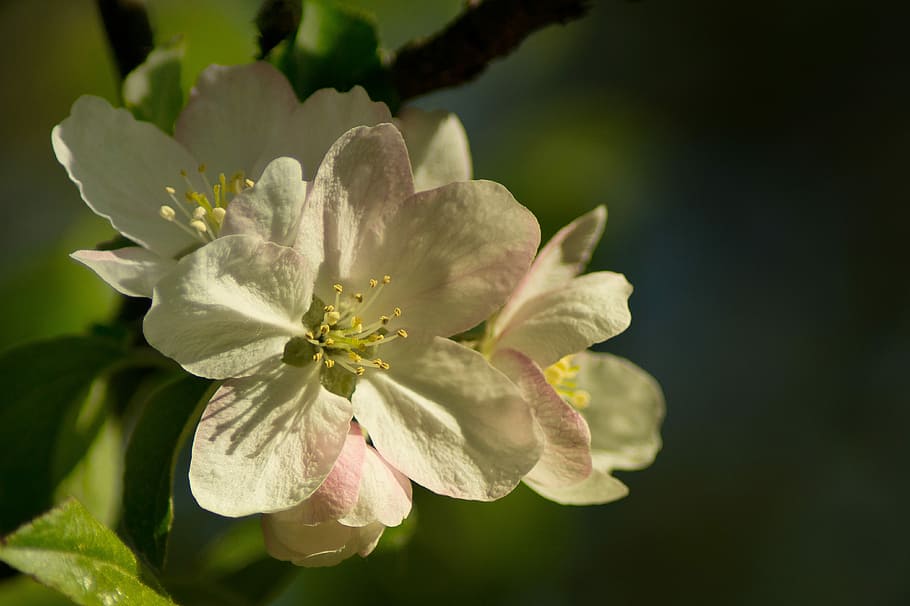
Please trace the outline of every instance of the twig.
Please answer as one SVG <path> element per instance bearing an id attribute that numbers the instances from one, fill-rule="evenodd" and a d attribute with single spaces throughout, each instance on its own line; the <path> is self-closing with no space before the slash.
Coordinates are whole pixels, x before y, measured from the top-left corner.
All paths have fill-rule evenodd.
<path id="1" fill-rule="evenodd" d="M 399 50 L 391 66 L 393 82 L 402 100 L 412 98 L 434 90 L 459 85 L 472 79 L 481 73 L 490 62 L 511 52 L 531 33 L 548 25 L 558 23 L 563 24 L 583 16 L 589 8 L 589 0 L 488 0 L 481 2 L 469 2 L 465 11 L 443 31 L 425 40 L 412 41 Z"/>
<path id="2" fill-rule="evenodd" d="M 144 0 L 96 0 L 104 27 L 121 79 L 123 78 L 144 61 L 153 48 L 153 35 Z"/>
<path id="3" fill-rule="evenodd" d="M 272 49 L 298 29 L 302 15 L 302 4 L 300 0 L 264 0 L 256 16 L 256 24 L 259 31 L 259 37 L 258 41 L 260 50 L 259 59 L 265 58 Z"/>

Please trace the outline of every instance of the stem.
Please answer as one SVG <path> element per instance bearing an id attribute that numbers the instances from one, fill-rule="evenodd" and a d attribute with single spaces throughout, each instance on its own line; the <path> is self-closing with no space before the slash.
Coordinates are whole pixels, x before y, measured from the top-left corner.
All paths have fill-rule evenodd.
<path id="1" fill-rule="evenodd" d="M 144 0 L 96 0 L 109 44 L 115 60 L 121 80 L 144 61 L 153 48 L 153 35 Z"/>
<path id="2" fill-rule="evenodd" d="M 427 39 L 412 41 L 399 50 L 391 66 L 392 80 L 402 100 L 419 96 L 438 89 L 455 86 L 471 80 L 481 73 L 491 61 L 511 53 L 530 34 L 548 25 L 557 23 L 564 24 L 584 16 L 589 8 L 589 0 L 487 0 L 482 2 L 470 1 L 464 12 L 444 30 Z"/>

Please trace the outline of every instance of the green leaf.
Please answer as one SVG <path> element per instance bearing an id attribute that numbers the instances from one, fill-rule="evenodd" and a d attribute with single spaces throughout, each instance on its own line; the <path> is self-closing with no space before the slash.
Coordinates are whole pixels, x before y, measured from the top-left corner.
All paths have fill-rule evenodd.
<path id="1" fill-rule="evenodd" d="M 381 100 L 394 107 L 397 103 L 397 98 L 388 73 L 381 61 L 375 22 L 365 15 L 343 8 L 322 0 L 304 0 L 300 26 L 278 61 L 278 65 L 287 76 L 302 100 L 319 89 L 330 87 L 345 92 L 355 85 L 362 85 L 374 100 Z"/>
<path id="2" fill-rule="evenodd" d="M 174 602 L 153 590 L 143 581 L 142 570 L 135 556 L 110 530 L 94 519 L 77 500 L 69 500 L 6 537 L 0 547 L 0 559 L 64 594 L 79 604 L 105 606 L 120 604 L 135 606 L 173 606 Z"/>
<path id="3" fill-rule="evenodd" d="M 120 499 L 123 468 L 122 449 L 122 433 L 119 421 L 113 417 L 109 417 L 85 455 L 56 489 L 54 501 L 59 502 L 68 497 L 76 497 L 97 518 L 103 523 L 110 526 L 116 522 L 120 509 Z"/>
<path id="4" fill-rule="evenodd" d="M 143 63 L 127 75 L 123 83 L 123 97 L 126 107 L 131 110 L 137 119 L 151 122 L 169 134 L 173 133 L 176 119 L 183 105 L 183 94 L 181 86 L 181 65 L 184 55 L 184 45 L 179 42 L 170 46 L 154 49 Z"/>
<path id="5" fill-rule="evenodd" d="M 123 497 L 123 526 L 126 536 L 140 554 L 159 570 L 164 566 L 167 544 L 173 520 L 173 501 L 172 496 L 174 468 L 180 448 L 195 426 L 202 409 L 214 391 L 215 384 L 204 379 L 183 375 L 164 384 L 151 393 L 132 435 L 126 452 Z"/>
<path id="6" fill-rule="evenodd" d="M 120 345 L 109 340 L 95 337 L 66 337 L 17 347 L 0 354 L 0 382 L 6 390 L 0 408 L 0 533 L 5 533 L 52 506 L 54 490 L 86 452 L 104 420 L 103 383 L 94 381 L 99 375 L 114 364 L 124 353 Z"/>

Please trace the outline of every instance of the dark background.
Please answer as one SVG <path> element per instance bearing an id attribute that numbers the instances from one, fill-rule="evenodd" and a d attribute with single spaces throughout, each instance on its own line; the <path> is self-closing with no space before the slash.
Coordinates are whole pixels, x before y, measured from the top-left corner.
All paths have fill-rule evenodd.
<path id="1" fill-rule="evenodd" d="M 330 569 L 304 571 L 275 604 L 422 603 L 537 604 L 910 604 L 907 450 L 910 355 L 910 291 L 907 266 L 910 229 L 910 93 L 907 55 L 907 15 L 883 3 L 836 2 L 598 1 L 586 20 L 541 32 L 470 85 L 422 98 L 418 105 L 451 109 L 461 115 L 471 140 L 476 176 L 500 181 L 539 216 L 545 236 L 596 204 L 607 203 L 611 218 L 591 268 L 623 271 L 634 285 L 632 328 L 602 348 L 630 358 L 659 378 L 668 399 L 663 451 L 646 471 L 621 474 L 632 495 L 602 507 L 568 508 L 549 503 L 523 487 L 496 504 L 459 503 L 418 490 L 416 533 L 407 545 Z M 0 345 L 79 330 L 88 322 L 105 317 L 114 303 L 106 287 L 65 255 L 106 238 L 110 231 L 85 208 L 50 151 L 49 131 L 80 93 L 115 96 L 116 84 L 91 1 L 47 0 L 0 3 L 0 32 L 7 66 L 0 101 L 0 200 L 4 214 L 0 266 Z M 159 40 L 184 31 L 195 71 L 209 62 L 244 62 L 254 49 L 251 22 L 257 2 L 151 2 Z M 459 11 L 458 2 L 360 1 L 346 3 L 374 10 L 387 48 L 439 29 Z M 190 521 L 205 518 L 187 498 L 178 502 L 176 546 L 192 546 Z"/>

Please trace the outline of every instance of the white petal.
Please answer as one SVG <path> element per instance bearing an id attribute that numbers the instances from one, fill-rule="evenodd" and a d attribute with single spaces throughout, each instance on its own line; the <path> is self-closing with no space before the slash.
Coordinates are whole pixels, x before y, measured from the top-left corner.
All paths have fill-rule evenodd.
<path id="1" fill-rule="evenodd" d="M 293 508 L 281 513 L 283 518 L 295 520 L 302 524 L 312 525 L 337 520 L 352 510 L 358 501 L 364 466 L 364 457 L 368 448 L 359 427 L 356 423 L 351 423 L 351 427 L 341 452 L 331 471 L 322 484 L 310 497 Z"/>
<path id="2" fill-rule="evenodd" d="M 371 101 L 365 90 L 359 86 L 355 86 L 350 91 L 342 93 L 332 89 L 322 89 L 313 93 L 295 111 L 283 129 L 274 145 L 274 150 L 277 154 L 290 156 L 298 159 L 303 166 L 305 178 L 309 181 L 314 177 L 319 166 L 328 151 L 338 138 L 351 129 L 358 126 L 372 126 L 393 121 L 388 108 L 384 103 Z"/>
<path id="3" fill-rule="evenodd" d="M 346 132 L 329 150 L 313 182 L 308 201 L 324 208 L 326 265 L 320 276 L 329 289 L 332 283 L 354 275 L 354 266 L 359 260 L 358 255 L 365 246 L 375 251 L 375 242 L 396 237 L 387 224 L 388 216 L 394 216 L 404 199 L 414 192 L 407 152 L 399 131 L 389 123 L 375 127 L 359 127 Z"/>
<path id="4" fill-rule="evenodd" d="M 590 447 L 591 437 L 587 424 L 582 416 L 559 396 L 549 384 L 540 368 L 531 360 L 515 350 L 500 350 L 493 356 L 492 363 L 509 377 L 520 389 L 527 402 L 531 405 L 535 418 L 543 432 L 545 443 L 540 459 L 525 479 L 546 486 L 566 486 L 578 483 L 588 477 L 592 470 Z"/>
<path id="5" fill-rule="evenodd" d="M 346 247 L 341 257 L 343 262 L 330 275 L 332 280 L 364 289 L 370 278 L 389 274 L 393 281 L 382 290 L 373 307 L 383 314 L 399 306 L 403 311 L 399 325 L 419 336 L 448 336 L 473 328 L 500 307 L 530 264 L 539 241 L 539 227 L 533 215 L 516 201 L 503 186 L 489 181 L 471 181 L 452 184 L 409 197 L 396 207 L 393 203 L 363 211 L 358 215 L 352 210 L 347 212 L 359 220 L 337 220 L 338 225 L 349 225 L 343 239 L 326 237 L 327 254 L 332 254 L 329 243 L 333 240 Z M 328 289 L 322 280 L 317 288 Z"/>
<path id="6" fill-rule="evenodd" d="M 376 449 L 390 464 L 418 483 L 437 493 L 464 499 L 493 500 L 507 494 L 536 463 L 542 448 L 529 408 L 514 385 L 476 352 L 446 339 L 436 338 L 428 344 L 392 342 L 381 351 L 391 365 L 391 370 L 370 372 L 360 379 L 353 397 L 356 417 L 368 431 Z"/>
<path id="7" fill-rule="evenodd" d="M 617 500 L 626 496 L 629 492 L 627 487 L 620 481 L 605 471 L 596 468 L 588 478 L 574 485 L 557 487 L 537 482 L 531 479 L 525 479 L 526 484 L 545 498 L 564 505 L 589 505 L 602 504 Z"/>
<path id="8" fill-rule="evenodd" d="M 555 234 L 537 255 L 527 274 L 523 279 L 498 317 L 496 324 L 498 334 L 507 328 L 509 320 L 525 301 L 545 292 L 561 288 L 584 269 L 602 235 L 607 215 L 605 206 L 599 206 L 593 210 L 578 218 Z"/>
<path id="9" fill-rule="evenodd" d="M 144 333 L 150 344 L 194 374 L 217 379 L 243 376 L 254 373 L 258 365 L 281 354 L 290 337 L 304 333 L 302 318 L 311 303 L 313 270 L 295 250 L 247 236 L 235 235 L 218 239 L 181 260 L 175 269 L 156 285 L 152 307 L 144 320 Z"/>
<path id="10" fill-rule="evenodd" d="M 287 519 L 280 513 L 262 516 L 262 526 L 266 549 L 271 556 L 282 561 L 289 561 L 298 566 L 313 567 L 333 566 L 356 554 L 366 556 L 374 549 L 385 528 L 382 524 L 376 523 L 362 527 L 349 527 L 334 521 L 312 526 L 300 524 L 293 520 Z"/>
<path id="11" fill-rule="evenodd" d="M 268 162 L 282 154 L 275 153 L 274 141 L 285 134 L 289 119 L 298 105 L 298 101 L 286 78 L 275 68 L 264 62 L 238 66 L 208 66 L 200 75 L 191 93 L 189 101 L 176 122 L 175 135 L 207 168 L 207 173 L 215 177 L 221 172 L 229 177 L 238 171 L 244 171 L 247 177 L 257 180 Z"/>
<path id="12" fill-rule="evenodd" d="M 347 526 L 365 526 L 377 521 L 386 526 L 398 526 L 410 512 L 412 503 L 412 489 L 409 479 L 390 465 L 371 447 L 367 447 L 363 463 L 359 496 L 356 504 L 351 511 L 338 520 Z"/>
<path id="13" fill-rule="evenodd" d="M 652 463 L 661 446 L 660 425 L 664 415 L 665 403 L 661 388 L 654 378 L 642 369 L 625 359 L 605 353 L 584 352 L 575 359 L 580 368 L 577 380 L 579 387 L 591 393 L 591 402 L 582 412 L 591 429 L 593 454 L 595 466 L 604 469 L 634 470 L 644 468 Z"/>
<path id="14" fill-rule="evenodd" d="M 281 364 L 268 374 L 225 382 L 209 403 L 196 430 L 190 469 L 191 492 L 202 507 L 219 514 L 232 517 L 288 509 L 310 496 L 328 476 L 345 443 L 352 414 L 351 404 L 345 399 L 329 392 L 320 385 L 317 364 L 308 370 Z"/>
<path id="15" fill-rule="evenodd" d="M 427 112 L 414 107 L 408 107 L 400 112 L 398 123 L 406 142 L 412 165 L 416 190 L 420 191 L 435 188 L 449 183 L 470 180 L 472 176 L 472 165 L 467 136 L 461 122 L 455 114 L 442 111 Z"/>
<path id="16" fill-rule="evenodd" d="M 172 259 L 162 257 L 142 247 L 128 247 L 110 251 L 79 250 L 69 256 L 88 267 L 117 291 L 127 296 L 151 298 L 154 285 L 165 275 L 176 267 L 177 263 Z"/>
<path id="17" fill-rule="evenodd" d="M 252 235 L 289 247 L 295 242 L 306 195 L 306 184 L 303 180 L 300 164 L 292 158 L 282 157 L 274 160 L 268 165 L 254 187 L 233 199 L 230 203 L 225 217 L 221 235 L 242 234 Z"/>
<path id="18" fill-rule="evenodd" d="M 591 345 L 608 339 L 622 332 L 629 326 L 632 318 L 627 304 L 632 288 L 623 275 L 611 272 L 596 272 L 573 279 L 561 289 L 546 292 L 525 302 L 510 320 L 508 327 L 499 337 L 496 348 L 511 348 L 522 352 L 544 368 L 554 363 L 564 356 L 581 351 Z"/>
<path id="19" fill-rule="evenodd" d="M 136 121 L 127 110 L 113 108 L 106 100 L 91 96 L 82 96 L 74 103 L 70 116 L 52 130 L 52 142 L 58 161 L 65 167 L 70 178 L 78 185 L 83 199 L 94 212 L 108 219 L 119 232 L 163 257 L 174 257 L 200 243 L 194 237 L 159 216 L 160 206 L 173 203 L 165 192 L 165 187 L 172 186 L 179 188 L 183 185 L 180 170 L 195 172 L 197 162 L 182 146 L 150 123 Z"/>

